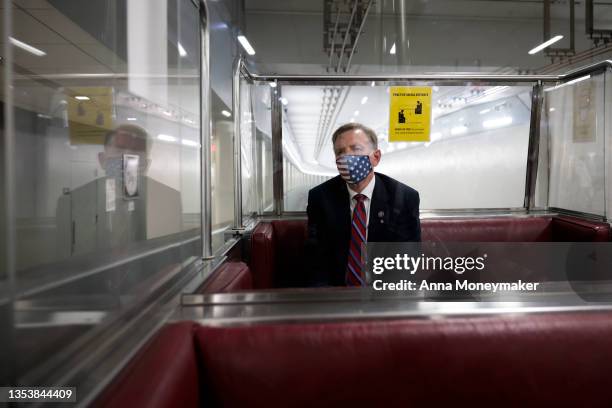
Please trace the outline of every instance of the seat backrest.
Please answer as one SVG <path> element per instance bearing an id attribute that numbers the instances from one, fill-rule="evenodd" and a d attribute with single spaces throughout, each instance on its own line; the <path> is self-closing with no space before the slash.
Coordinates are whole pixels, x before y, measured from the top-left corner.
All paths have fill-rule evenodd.
<path id="1" fill-rule="evenodd" d="M 225 262 L 215 270 L 211 276 L 206 280 L 198 292 L 202 294 L 221 293 L 226 293 L 244 290 L 249 290 L 253 289 L 253 283 L 251 271 L 247 265 L 243 262 Z"/>
<path id="2" fill-rule="evenodd" d="M 269 406 L 273 407 L 348 406 L 470 406 L 475 407 L 572 406 L 607 407 L 610 403 L 609 390 L 612 384 L 609 368 L 612 364 L 612 313 L 562 313 L 441 319 L 410 319 L 394 321 L 339 322 L 315 324 L 278 324 L 231 327 L 206 327 L 195 325 L 196 342 L 205 372 L 206 394 L 213 406 Z"/>
<path id="3" fill-rule="evenodd" d="M 196 408 L 200 406 L 200 390 L 198 366 L 193 340 L 194 323 L 190 321 L 171 324 L 163 327 L 147 345 L 140 350 L 137 354 L 93 403 L 93 407 L 100 408 L 130 408 L 137 407 L 160 408 L 182 407 L 189 408 Z"/>
<path id="4" fill-rule="evenodd" d="M 250 266 L 253 276 L 253 285 L 255 289 L 260 289 L 273 288 L 274 277 L 275 273 L 275 243 L 272 224 L 268 222 L 260 222 L 253 231 L 251 237 L 251 247 Z"/>
<path id="5" fill-rule="evenodd" d="M 493 217 L 489 218 L 439 219 L 421 219 L 422 241 L 465 242 L 528 242 L 551 241 L 551 217 L 525 217 L 521 218 L 507 217 Z"/>
<path id="6" fill-rule="evenodd" d="M 553 240 L 560 242 L 603 242 L 610 241 L 611 237 L 611 230 L 609 224 L 602 222 L 586 220 L 567 216 L 558 216 L 553 218 L 552 229 Z"/>
<path id="7" fill-rule="evenodd" d="M 304 267 L 304 246 L 307 236 L 307 220 L 284 220 L 282 221 L 272 221 L 274 238 L 275 256 L 275 270 L 274 283 L 275 287 L 299 287 L 307 285 L 308 281 Z"/>

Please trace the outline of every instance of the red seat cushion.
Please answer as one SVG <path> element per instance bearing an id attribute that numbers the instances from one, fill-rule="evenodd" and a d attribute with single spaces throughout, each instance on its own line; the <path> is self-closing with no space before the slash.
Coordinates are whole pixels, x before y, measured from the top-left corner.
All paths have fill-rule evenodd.
<path id="1" fill-rule="evenodd" d="M 608 368 L 612 365 L 612 313 L 545 314 L 508 317 L 486 317 L 350 322 L 314 324 L 281 324 L 231 327 L 196 327 L 196 339 L 206 371 L 205 381 L 215 406 L 234 406 L 308 407 L 315 406 L 468 406 L 477 407 L 570 406 L 609 407 L 612 381 Z"/>
<path id="2" fill-rule="evenodd" d="M 248 266 L 242 262 L 225 262 L 210 276 L 199 291 L 201 294 L 220 293 L 225 293 L 243 290 L 249 290 L 253 289 L 252 275 Z"/>

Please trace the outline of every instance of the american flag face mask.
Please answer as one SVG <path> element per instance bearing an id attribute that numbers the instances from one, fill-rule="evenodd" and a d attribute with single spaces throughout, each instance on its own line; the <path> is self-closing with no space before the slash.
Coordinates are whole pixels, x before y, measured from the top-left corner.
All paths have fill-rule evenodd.
<path id="1" fill-rule="evenodd" d="M 365 179 L 372 170 L 372 168 L 369 155 L 344 155 L 337 158 L 336 162 L 338 170 L 342 178 L 349 184 L 356 184 Z"/>

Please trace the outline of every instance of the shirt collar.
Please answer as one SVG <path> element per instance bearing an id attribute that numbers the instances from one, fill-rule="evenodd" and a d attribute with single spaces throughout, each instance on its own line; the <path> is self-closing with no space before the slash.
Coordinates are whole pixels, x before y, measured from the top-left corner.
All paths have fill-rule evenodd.
<path id="1" fill-rule="evenodd" d="M 349 192 L 350 200 L 352 201 L 355 195 L 360 194 L 364 195 L 371 201 L 374 189 L 376 177 L 375 173 L 371 180 L 361 192 L 362 193 L 358 193 L 351 189 L 347 183 L 346 186 Z"/>

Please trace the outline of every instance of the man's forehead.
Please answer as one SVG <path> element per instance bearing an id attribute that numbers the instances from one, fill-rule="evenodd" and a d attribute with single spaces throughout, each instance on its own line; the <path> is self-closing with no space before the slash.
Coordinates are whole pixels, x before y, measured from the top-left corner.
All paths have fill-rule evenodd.
<path id="1" fill-rule="evenodd" d="M 363 130 L 359 129 L 353 129 L 348 131 L 341 133 L 336 140 L 334 147 L 336 148 L 342 145 L 352 145 L 367 144 L 369 143 L 369 139 L 367 135 Z"/>

